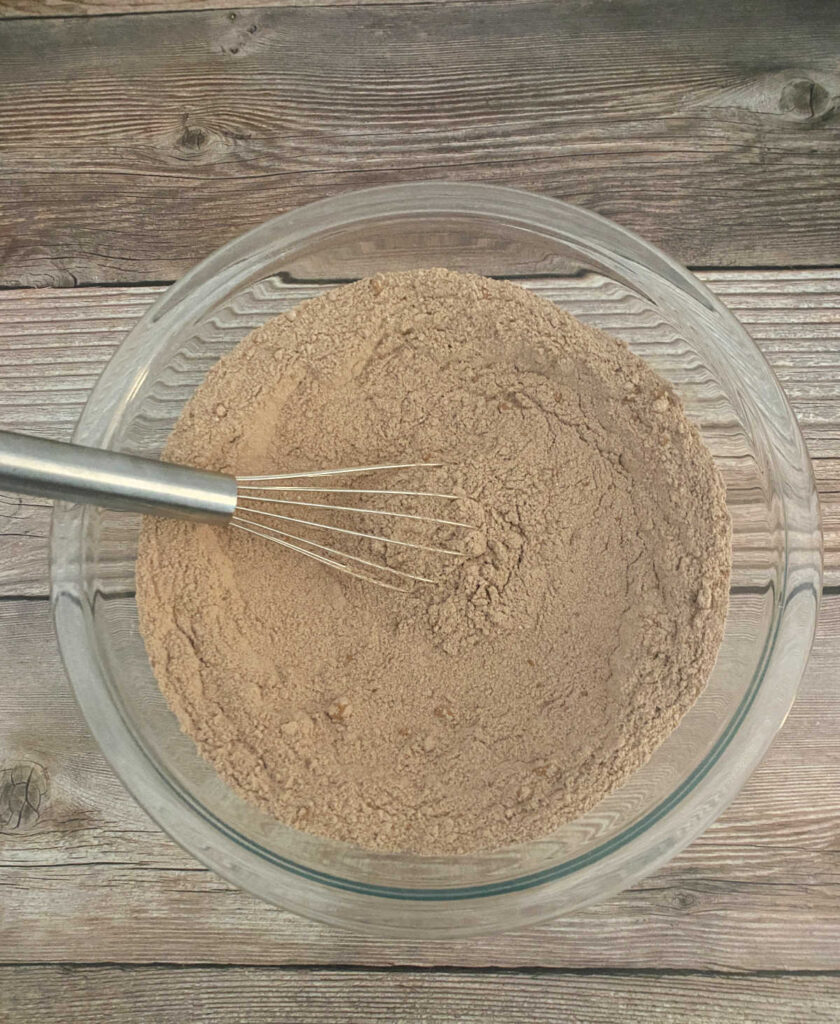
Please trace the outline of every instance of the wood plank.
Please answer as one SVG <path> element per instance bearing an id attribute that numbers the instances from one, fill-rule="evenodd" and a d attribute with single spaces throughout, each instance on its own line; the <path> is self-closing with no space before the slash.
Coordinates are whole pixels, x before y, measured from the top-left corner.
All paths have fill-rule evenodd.
<path id="1" fill-rule="evenodd" d="M 646 974 L 520 973 L 325 970 L 231 968 L 210 970 L 144 967 L 127 971 L 118 967 L 80 968 L 34 966 L 0 968 L 0 1011 L 6 1008 L 10 1020 L 57 1024 L 71 1019 L 104 1024 L 183 1024 L 235 1019 L 257 1024 L 288 1020 L 301 1024 L 375 1024 L 434 1022 L 438 1024 L 511 1024 L 587 1022 L 591 1024 L 648 1024 L 655 1019 L 673 1024 L 744 1024 L 771 1020 L 776 1024 L 833 1024 L 840 1013 L 840 980 L 836 975 L 811 974 L 807 976 Z"/>
<path id="2" fill-rule="evenodd" d="M 241 10 L 243 5 L 232 0 L 0 0 L 0 18 L 68 17 L 143 14 L 190 10 Z M 248 8 L 276 7 L 337 6 L 358 6 L 370 4 L 393 3 L 395 0 L 249 0 Z M 399 4 L 431 3 L 437 0 L 399 0 Z M 498 2 L 498 0 L 477 0 L 486 3 Z"/>
<path id="3" fill-rule="evenodd" d="M 800 271 L 700 272 L 702 277 L 745 324 L 774 367 L 796 410 L 812 455 L 823 508 L 826 584 L 840 585 L 840 270 Z M 0 424 L 5 428 L 68 440 L 92 385 L 118 344 L 162 289 L 151 287 L 0 292 Z M 47 543 L 50 505 L 45 502 L 0 494 L 0 596 L 34 596 L 47 594 Z M 593 297 L 586 308 L 594 312 L 597 304 Z M 311 293 L 301 287 L 300 296 Z"/>
<path id="4" fill-rule="evenodd" d="M 0 18 L 69 17 L 146 14 L 190 10 L 241 10 L 243 5 L 232 0 L 0 0 Z M 266 7 L 353 6 L 392 4 L 395 0 L 249 0 L 248 7 L 253 9 Z M 402 5 L 440 2 L 440 0 L 397 0 Z M 493 3 L 501 0 L 473 0 L 473 2 Z M 462 0 L 447 0 L 447 2 L 462 2 Z"/>
<path id="5" fill-rule="evenodd" d="M 370 964 L 750 971 L 840 969 L 840 752 L 840 693 L 837 688 L 837 665 L 840 661 L 840 594 L 825 596 L 815 648 L 797 702 L 765 759 L 731 808 L 700 838 L 656 875 L 603 903 L 529 931 L 464 942 L 398 942 L 344 933 L 280 912 L 240 892 L 204 869 L 163 836 L 121 787 L 88 734 L 59 665 L 46 600 L 0 601 L 0 691 L 5 696 L 0 726 L 0 762 L 6 783 L 30 781 L 30 801 L 16 801 L 17 814 L 0 827 L 0 923 L 5 961 L 102 961 L 126 963 Z"/>
<path id="6" fill-rule="evenodd" d="M 840 265 L 840 68 L 840 23 L 831 0 L 734 4 L 721 0 L 676 6 L 668 0 L 563 2 L 446 3 L 279 7 L 110 17 L 6 21 L 0 34 L 0 235 L 3 254 L 0 284 L 31 286 L 173 280 L 218 245 L 275 213 L 353 188 L 399 181 L 448 178 L 515 185 L 579 203 L 620 221 L 692 265 Z"/>

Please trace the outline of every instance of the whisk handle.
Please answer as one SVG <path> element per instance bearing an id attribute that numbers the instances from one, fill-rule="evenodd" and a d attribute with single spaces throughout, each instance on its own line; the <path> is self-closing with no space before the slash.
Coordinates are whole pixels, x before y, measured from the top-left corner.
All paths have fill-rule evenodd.
<path id="1" fill-rule="evenodd" d="M 236 481 L 233 477 L 105 450 L 49 440 L 0 430 L 0 490 L 95 505 L 105 508 L 208 521 L 226 521 L 233 514 L 236 503 Z"/>

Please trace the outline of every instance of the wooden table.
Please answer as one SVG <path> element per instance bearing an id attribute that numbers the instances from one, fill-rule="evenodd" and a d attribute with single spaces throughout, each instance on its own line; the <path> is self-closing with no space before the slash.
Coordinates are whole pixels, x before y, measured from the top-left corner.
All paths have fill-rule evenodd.
<path id="1" fill-rule="evenodd" d="M 66 438 L 97 375 L 122 338 L 164 285 L 227 239 L 293 205 L 364 185 L 428 177 L 519 185 L 586 205 L 638 231 L 694 268 L 740 317 L 773 364 L 795 407 L 811 451 L 823 501 L 827 581 L 816 645 L 796 706 L 759 770 L 720 821 L 662 871 L 613 899 L 535 930 L 466 942 L 398 943 L 344 933 L 282 913 L 232 888 L 175 847 L 130 800 L 96 748 L 74 703 L 57 656 L 47 600 L 47 505 L 0 497 L 0 1019 L 12 1021 L 600 1021 L 836 1021 L 840 1016 L 840 106 L 840 18 L 835 0 L 710 0 L 695 4 L 648 0 L 564 0 L 556 3 L 293 0 L 236 8 L 220 0 L 0 0 L 0 426 Z"/>

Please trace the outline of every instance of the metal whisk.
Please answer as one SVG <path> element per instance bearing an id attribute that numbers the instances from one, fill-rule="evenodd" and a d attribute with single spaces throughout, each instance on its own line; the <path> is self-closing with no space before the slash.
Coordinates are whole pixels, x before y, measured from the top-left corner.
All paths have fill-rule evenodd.
<path id="1" fill-rule="evenodd" d="M 415 582 L 432 583 L 433 579 L 311 538 L 325 533 L 445 556 L 461 555 L 456 549 L 322 521 L 325 515 L 379 517 L 386 520 L 410 520 L 433 527 L 473 530 L 470 524 L 436 516 L 349 503 L 354 495 L 453 501 L 458 495 L 419 490 L 319 486 L 329 478 L 407 470 L 426 470 L 439 467 L 441 463 L 395 463 L 293 473 L 235 477 L 109 451 L 0 431 L 0 490 L 97 505 L 106 508 L 226 524 L 289 549 L 349 575 L 390 589 L 407 590 Z M 306 500 L 307 495 L 316 495 L 318 500 Z M 328 500 L 339 495 L 339 503 Z"/>

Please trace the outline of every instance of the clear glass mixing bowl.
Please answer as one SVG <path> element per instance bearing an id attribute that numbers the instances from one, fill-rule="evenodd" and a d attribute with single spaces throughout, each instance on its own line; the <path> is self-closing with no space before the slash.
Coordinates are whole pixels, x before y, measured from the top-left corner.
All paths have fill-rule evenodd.
<path id="1" fill-rule="evenodd" d="M 701 832 L 736 795 L 790 709 L 813 638 L 821 579 L 821 549 L 817 497 L 806 450 L 787 399 L 761 354 L 734 318 L 691 274 L 635 235 L 597 216 L 545 197 L 496 187 L 446 183 L 420 183 L 353 192 L 281 215 L 223 247 L 164 293 L 123 342 L 91 394 L 74 435 L 77 442 L 151 456 L 159 453 L 186 400 L 213 362 L 257 324 L 336 283 L 381 271 L 437 266 L 514 279 L 588 321 L 621 337 L 675 385 L 713 453 L 725 479 L 735 531 L 731 605 L 717 667 L 702 697 L 647 765 L 594 809 L 547 838 L 482 855 L 435 857 L 375 854 L 287 828 L 244 802 L 224 785 L 183 734 L 155 684 L 138 628 L 132 575 L 140 518 L 67 504 L 57 506 L 52 531 L 52 588 L 57 632 L 67 671 L 91 730 L 126 787 L 169 835 L 220 875 L 260 897 L 309 917 L 348 927 L 414 937 L 448 937 L 525 926 L 608 896 L 659 867 Z"/>

